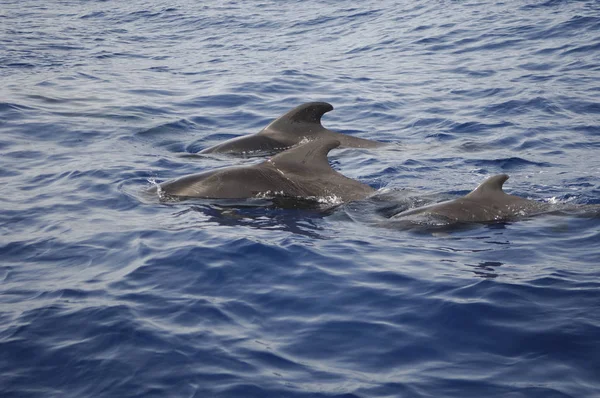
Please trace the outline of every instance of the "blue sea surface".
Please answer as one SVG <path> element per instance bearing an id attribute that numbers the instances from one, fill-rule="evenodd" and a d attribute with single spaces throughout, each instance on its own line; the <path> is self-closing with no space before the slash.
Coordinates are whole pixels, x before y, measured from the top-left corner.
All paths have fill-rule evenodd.
<path id="1" fill-rule="evenodd" d="M 548 214 L 517 221 L 443 230 L 402 230 L 386 221 L 399 210 L 465 195 L 490 175 L 508 173 L 507 192 L 542 202 L 580 206 L 600 204 L 600 3 L 596 1 L 270 1 L 154 1 L 2 0 L 0 7 L 0 397 L 600 397 L 600 217 L 596 214 Z M 277 207 L 267 200 L 162 202 L 143 193 L 155 182 L 225 166 L 253 164 L 262 159 L 196 155 L 198 151 L 233 137 L 256 132 L 293 107 L 308 101 L 327 101 L 336 108 L 322 118 L 325 128 L 390 144 L 383 149 L 334 149 L 329 158 L 335 170 L 380 190 L 375 197 L 326 209 Z"/>

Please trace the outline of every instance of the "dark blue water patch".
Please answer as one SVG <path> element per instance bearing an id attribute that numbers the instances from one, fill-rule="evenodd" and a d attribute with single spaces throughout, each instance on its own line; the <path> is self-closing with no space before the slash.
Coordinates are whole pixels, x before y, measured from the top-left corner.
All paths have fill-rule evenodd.
<path id="1" fill-rule="evenodd" d="M 3 64 L 0 68 L 4 69 L 6 68 L 10 68 L 25 69 L 34 68 L 39 65 L 37 65 L 32 63 L 20 62 L 5 62 L 1 63 Z"/>
<path id="2" fill-rule="evenodd" d="M 587 187 L 591 187 L 597 185 L 594 183 L 590 182 L 590 177 L 581 177 L 571 180 L 567 185 L 567 186 L 576 188 Z"/>
<path id="3" fill-rule="evenodd" d="M 587 135 L 596 136 L 600 135 L 600 126 L 590 125 L 579 125 L 571 127 L 574 131 L 581 132 Z"/>
<path id="4" fill-rule="evenodd" d="M 160 16 L 163 14 L 160 12 L 152 12 L 148 10 L 144 10 L 140 11 L 137 11 L 129 13 L 123 18 L 123 22 L 131 22 L 139 20 L 151 20 L 156 17 Z"/>
<path id="5" fill-rule="evenodd" d="M 600 26 L 600 19 L 597 17 L 591 17 L 575 16 L 567 21 L 565 21 L 557 24 L 545 29 L 541 27 L 534 30 L 531 34 L 527 35 L 529 39 L 536 40 L 554 38 L 564 38 L 579 37 L 587 31 L 592 31 L 597 30 Z"/>
<path id="6" fill-rule="evenodd" d="M 536 162 L 517 157 L 510 157 L 512 158 L 496 159 L 470 159 L 465 161 L 466 164 L 474 165 L 480 167 L 486 167 L 486 168 L 503 170 L 507 171 L 516 169 L 523 170 L 529 167 L 551 167 L 555 165 L 548 162 Z"/>
<path id="7" fill-rule="evenodd" d="M 185 289 L 189 295 L 194 292 L 208 296 L 220 296 L 219 291 L 229 284 L 236 284 L 247 277 L 249 281 L 255 279 L 264 279 L 265 284 L 278 276 L 275 274 L 269 275 L 263 264 L 266 258 L 275 252 L 280 256 L 280 265 L 289 264 L 289 254 L 285 250 L 272 247 L 262 247 L 258 244 L 245 239 L 233 241 L 230 247 L 217 246 L 191 247 L 185 247 L 173 251 L 166 257 L 151 259 L 142 267 L 138 268 L 131 273 L 122 281 L 113 286 L 118 290 L 131 289 L 136 289 L 154 281 L 157 275 L 161 275 L 161 283 L 155 288 L 166 289 Z M 191 280 L 185 269 L 193 269 L 196 276 Z M 232 261 L 236 255 L 246 260 L 242 262 Z M 234 297 L 238 294 L 235 290 L 230 292 Z M 236 263 L 244 267 L 239 269 Z"/>
<path id="8" fill-rule="evenodd" d="M 579 46 L 568 50 L 563 52 L 562 55 L 568 55 L 582 53 L 588 53 L 586 54 L 592 53 L 599 49 L 600 49 L 600 42 L 592 44 Z"/>
<path id="9" fill-rule="evenodd" d="M 548 63 L 544 64 L 538 64 L 529 62 L 524 64 L 519 65 L 519 67 L 525 70 L 532 71 L 544 71 L 551 70 L 556 67 L 556 64 L 552 64 Z"/>
<path id="10" fill-rule="evenodd" d="M 561 101 L 563 104 L 562 106 L 566 109 L 572 112 L 583 115 L 592 114 L 600 114 L 600 104 L 596 102 L 593 102 L 581 100 L 577 100 L 565 98 Z"/>
<path id="11" fill-rule="evenodd" d="M 134 94 L 138 94 L 142 96 L 171 97 L 181 95 L 182 91 L 178 90 L 168 89 L 163 89 L 141 88 L 132 89 L 126 91 L 129 93 Z"/>
<path id="12" fill-rule="evenodd" d="M 174 216 L 183 219 L 187 219 L 196 214 L 203 216 L 206 222 L 215 225 L 237 227 L 241 226 L 258 229 L 274 231 L 291 232 L 300 236 L 306 236 L 317 239 L 324 239 L 328 234 L 320 225 L 321 219 L 334 210 L 322 207 L 313 201 L 303 201 L 292 198 L 274 198 L 272 199 L 260 199 L 246 201 L 204 200 L 195 201 L 196 204 L 186 204 L 183 209 L 176 212 Z"/>
<path id="13" fill-rule="evenodd" d="M 562 145 L 561 147 L 567 149 L 574 149 L 593 148 L 599 148 L 600 146 L 600 141 L 595 141 L 591 142 L 587 141 L 574 141 L 567 144 Z"/>
<path id="14" fill-rule="evenodd" d="M 504 122 L 494 123 L 494 124 L 478 122 L 472 122 L 456 123 L 451 129 L 452 132 L 460 134 L 465 134 L 482 133 L 488 130 L 493 129 L 500 129 L 510 127 L 514 125 L 511 122 L 505 121 Z"/>
<path id="15" fill-rule="evenodd" d="M 505 95 L 509 90 L 505 88 L 479 88 L 477 89 L 454 89 L 449 92 L 454 95 L 458 95 L 469 99 L 476 98 L 486 98 L 496 96 L 501 96 Z M 503 123 L 508 123 L 507 121 Z"/>
<path id="16" fill-rule="evenodd" d="M 132 321 L 131 311 L 125 306 L 92 308 L 70 314 L 59 307 L 48 307 L 35 314 L 30 326 L 17 331 L 11 340 L 2 344 L 4 353 L 10 358 L 18 358 L 19 367 L 36 364 L 35 371 L 27 374 L 16 374 L 4 368 L 12 376 L 7 386 L 10 392 L 15 384 L 26 383 L 31 384 L 33 380 L 39 380 L 48 389 L 62 389 L 67 387 L 76 394 L 104 396 L 106 394 L 122 392 L 123 385 L 131 384 L 145 390 L 131 379 L 135 366 L 125 361 L 107 361 L 114 350 L 129 351 L 137 344 L 141 347 L 151 348 L 144 357 L 140 357 L 135 363 L 155 363 L 158 356 L 155 350 L 160 348 L 160 344 L 150 331 Z M 89 317 L 102 319 L 97 329 L 81 328 L 81 321 Z M 78 332 L 65 339 L 60 338 L 63 327 L 68 327 Z M 185 361 L 184 355 L 172 354 L 161 359 L 163 364 L 170 358 Z M 107 382 L 107 377 L 124 377 L 124 382 L 116 384 Z M 37 340 L 38 344 L 28 347 L 23 341 Z M 56 340 L 49 340 L 46 336 L 56 336 Z M 73 370 L 63 364 L 73 364 Z M 49 345 L 57 348 L 48 349 Z M 90 380 L 96 381 L 89 385 Z"/>
<path id="17" fill-rule="evenodd" d="M 432 25 L 420 25 L 412 29 L 412 31 L 417 32 L 418 32 L 430 29 L 434 26 Z"/>
<path id="18" fill-rule="evenodd" d="M 451 73 L 468 75 L 470 77 L 488 77 L 493 75 L 496 74 L 496 70 L 473 70 L 468 68 L 462 67 L 455 67 L 457 68 L 448 69 L 447 72 Z"/>
<path id="19" fill-rule="evenodd" d="M 159 106 L 137 105 L 133 105 L 119 108 L 119 113 L 123 115 L 123 116 L 127 115 L 131 118 L 135 119 L 140 116 L 145 115 L 151 114 L 155 116 L 161 116 L 170 115 L 175 113 L 173 108 L 166 106 Z"/>
<path id="20" fill-rule="evenodd" d="M 60 45 L 48 45 L 48 48 L 53 50 L 66 51 L 74 51 L 87 49 L 85 47 L 74 45 L 70 45 L 62 44 Z"/>
<path id="21" fill-rule="evenodd" d="M 30 111 L 34 110 L 34 108 L 21 104 L 4 102 L 0 102 L 0 111 L 2 115 L 11 114 L 19 114 L 25 111 Z"/>
<path id="22" fill-rule="evenodd" d="M 577 60 L 563 64 L 560 70 L 563 73 L 559 80 L 574 83 L 579 83 L 587 79 L 580 76 L 565 76 L 563 72 L 570 71 L 592 71 L 596 69 L 598 63 L 592 62 L 587 62 L 583 59 L 579 58 Z"/>
<path id="23" fill-rule="evenodd" d="M 61 173 L 41 173 L 34 177 L 29 180 L 33 186 L 47 186 L 59 182 L 63 179 L 68 179 L 74 174 L 76 174 L 76 179 L 79 179 L 80 175 L 78 175 L 77 171 L 65 171 Z M 35 190 L 35 188 L 25 187 L 22 189 L 26 191 L 29 190 Z M 63 160 L 67 160 L 64 157 Z"/>
<path id="24" fill-rule="evenodd" d="M 211 131 L 217 129 L 217 127 L 235 127 L 235 130 L 250 133 L 258 132 L 264 128 L 278 116 L 274 111 L 271 117 L 260 117 L 249 109 L 239 109 L 224 114 L 220 117 L 195 116 L 190 119 L 199 126 L 211 128 Z"/>
<path id="25" fill-rule="evenodd" d="M 45 95 L 36 94 L 34 95 L 30 95 L 29 94 L 28 99 L 33 100 L 36 102 L 42 102 L 47 104 L 56 105 L 61 104 L 68 103 L 72 101 L 72 99 L 68 98 L 62 98 L 52 97 Z"/>
<path id="26" fill-rule="evenodd" d="M 375 16 L 379 16 L 385 10 L 379 9 L 372 9 L 364 11 L 359 8 L 344 9 L 345 18 L 359 21 L 364 24 L 365 17 Z"/>
<path id="27" fill-rule="evenodd" d="M 66 148 L 77 148 L 86 147 L 90 145 L 90 143 L 96 141 L 105 137 L 106 136 L 103 132 L 97 131 L 74 131 L 67 135 L 64 135 L 60 142 L 61 147 Z M 58 157 L 53 157 L 54 159 L 58 159 Z"/>
<path id="28" fill-rule="evenodd" d="M 302 86 L 311 87 L 317 83 L 309 73 L 302 76 L 290 75 L 280 78 L 276 78 L 272 79 L 268 82 L 250 82 L 245 84 L 239 88 L 240 92 L 255 92 L 257 87 L 267 95 L 278 95 L 285 96 L 298 94 L 293 87 Z M 305 98 L 303 102 L 308 102 L 309 98 Z M 287 100 L 292 100 L 291 98 Z"/>
<path id="29" fill-rule="evenodd" d="M 2 167 L 0 167 L 0 177 L 15 177 L 21 174 L 19 172 L 8 169 L 6 169 Z"/>
<path id="30" fill-rule="evenodd" d="M 371 372 L 383 371 L 386 363 L 390 366 L 413 366 L 419 362 L 420 358 L 438 354 L 435 348 L 424 341 L 420 342 L 408 333 L 385 323 L 359 321 L 351 322 L 329 321 L 317 329 L 300 330 L 298 340 L 287 346 L 284 351 L 303 360 L 319 361 L 331 356 L 336 352 L 343 352 L 347 354 L 336 359 L 342 363 L 353 363 L 355 354 L 353 347 L 364 345 L 364 341 L 384 337 L 389 338 L 396 343 L 388 350 L 374 350 L 362 360 L 361 368 Z M 308 340 L 312 341 L 311 346 L 314 348 L 310 351 L 299 349 Z M 413 345 L 405 344 L 409 339 L 413 340 Z M 344 338 L 339 338 L 343 332 Z"/>
<path id="31" fill-rule="evenodd" d="M 166 137 L 162 140 L 160 145 L 167 146 L 177 145 L 181 146 L 185 145 L 180 141 L 174 141 L 176 137 L 183 132 L 187 133 L 192 131 L 196 128 L 196 124 L 186 119 L 181 119 L 177 121 L 165 123 L 158 126 L 143 130 L 135 133 L 136 136 L 155 141 L 163 136 Z"/>
<path id="32" fill-rule="evenodd" d="M 181 102 L 178 105 L 182 107 L 213 108 L 217 108 L 221 109 L 226 108 L 235 108 L 245 104 L 258 102 L 258 97 L 251 95 L 223 94 L 221 95 L 215 95 L 203 96 Z"/>
<path id="33" fill-rule="evenodd" d="M 433 44 L 443 42 L 448 39 L 444 36 L 438 36 L 434 37 L 427 37 L 421 38 L 410 44 L 424 45 Z"/>
<path id="34" fill-rule="evenodd" d="M 464 54 L 468 53 L 477 52 L 494 51 L 504 49 L 508 47 L 518 47 L 517 44 L 522 44 L 522 39 L 507 39 L 494 42 L 489 42 L 481 45 L 464 48 L 456 50 L 451 53 L 456 54 Z"/>
<path id="35" fill-rule="evenodd" d="M 432 133 L 434 134 L 429 134 L 425 137 L 428 138 L 432 138 L 436 140 L 436 141 L 440 141 L 442 142 L 455 140 L 456 138 L 453 134 L 443 133 Z"/>
<path id="36" fill-rule="evenodd" d="M 2 155 L 5 156 L 9 158 L 18 159 L 38 159 L 46 156 L 43 152 L 32 150 L 28 150 L 30 151 L 19 151 L 7 152 Z"/>
<path id="37" fill-rule="evenodd" d="M 547 138 L 537 138 L 525 140 L 516 148 L 520 151 L 535 149 L 549 149 L 553 151 L 545 152 L 549 155 L 559 155 L 564 154 L 564 150 L 556 150 L 556 144 L 553 139 Z"/>
<path id="38" fill-rule="evenodd" d="M 528 99 L 529 100 L 510 100 L 484 107 L 484 111 L 489 114 L 516 115 L 520 115 L 529 113 L 535 110 L 537 110 L 554 115 L 561 113 L 562 108 L 545 98 L 539 97 Z"/>
<path id="39" fill-rule="evenodd" d="M 102 50 L 93 54 L 93 57 L 100 60 L 107 59 L 119 58 L 136 59 L 145 59 L 150 57 L 139 54 L 133 53 L 114 52 L 110 52 L 105 50 Z"/>
<path id="40" fill-rule="evenodd" d="M 409 125 L 412 128 L 421 128 L 435 126 L 436 128 L 443 129 L 452 124 L 451 120 L 440 118 L 419 118 L 419 119 L 411 121 Z"/>
<path id="41" fill-rule="evenodd" d="M 98 12 L 93 12 L 83 15 L 78 18 L 83 19 L 87 19 L 98 18 L 102 18 L 106 16 L 106 13 L 102 11 L 96 11 Z"/>
<path id="42" fill-rule="evenodd" d="M 480 40 L 478 37 L 470 37 L 468 38 L 461 38 L 455 41 L 454 44 L 457 47 L 461 47 L 467 44 L 475 43 L 476 42 Z M 462 31 L 459 33 L 467 33 L 463 31 Z"/>
<path id="43" fill-rule="evenodd" d="M 146 69 L 153 72 L 168 72 L 170 71 L 169 67 L 165 66 L 156 66 L 152 67 Z"/>
<path id="44" fill-rule="evenodd" d="M 536 55 L 547 55 L 561 52 L 562 51 L 572 46 L 569 44 L 564 44 L 564 45 L 556 47 L 548 47 L 541 49 L 538 50 L 533 53 Z"/>
<path id="45" fill-rule="evenodd" d="M 564 1 L 560 0 L 547 0 L 547 1 L 540 3 L 533 4 L 529 4 L 521 6 L 521 9 L 526 11 L 533 10 L 540 8 L 544 9 L 547 8 L 553 8 L 559 11 L 560 7 L 564 5 Z"/>
<path id="46" fill-rule="evenodd" d="M 17 242 L 12 242 L 0 248 L 4 259 L 9 263 L 17 264 L 28 263 L 53 263 L 57 261 L 61 262 L 63 267 L 76 267 L 93 263 L 95 258 L 98 262 L 103 256 L 104 250 L 98 247 L 86 245 L 75 245 L 70 247 L 65 245 L 58 239 L 52 239 L 50 240 L 33 240 Z M 25 276 L 26 270 L 20 269 L 15 274 Z"/>
<path id="47" fill-rule="evenodd" d="M 526 74 L 528 75 L 523 75 L 518 78 L 517 80 L 536 82 L 540 82 L 551 81 L 555 80 L 559 75 L 549 74 L 551 75 L 530 74 Z"/>

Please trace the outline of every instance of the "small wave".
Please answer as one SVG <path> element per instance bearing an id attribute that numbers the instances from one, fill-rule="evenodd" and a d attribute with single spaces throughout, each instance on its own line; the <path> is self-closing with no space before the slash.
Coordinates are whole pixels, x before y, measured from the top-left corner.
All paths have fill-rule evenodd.
<path id="1" fill-rule="evenodd" d="M 489 159 L 468 159 L 464 161 L 464 163 L 481 167 L 487 168 L 492 166 L 498 169 L 507 170 L 522 169 L 526 167 L 552 167 L 553 164 L 546 162 L 540 162 L 530 161 L 522 158 L 516 157 L 512 157 L 510 158 L 504 158 L 488 160 Z"/>
<path id="2" fill-rule="evenodd" d="M 147 137 L 151 137 L 171 134 L 175 132 L 186 131 L 192 130 L 196 124 L 186 119 L 180 119 L 180 120 L 172 122 L 165 123 L 158 126 L 152 127 L 148 129 L 137 132 L 136 135 Z"/>

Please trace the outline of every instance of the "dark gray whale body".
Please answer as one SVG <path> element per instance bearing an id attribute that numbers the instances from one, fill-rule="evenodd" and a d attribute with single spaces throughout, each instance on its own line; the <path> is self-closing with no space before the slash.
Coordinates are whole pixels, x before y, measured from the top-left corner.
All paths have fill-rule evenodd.
<path id="1" fill-rule="evenodd" d="M 324 139 L 340 141 L 340 147 L 371 148 L 384 145 L 380 142 L 358 138 L 331 131 L 323 127 L 321 123 L 321 117 L 326 113 L 333 110 L 333 106 L 325 102 L 310 102 L 298 106 L 272 122 L 262 130 L 255 134 L 234 138 L 217 145 L 201 150 L 201 154 L 217 153 L 236 154 L 243 154 L 256 152 L 263 153 L 277 153 L 300 143 L 304 140 Z"/>
<path id="2" fill-rule="evenodd" d="M 500 174 L 489 178 L 467 195 L 458 199 L 404 211 L 392 217 L 392 221 L 400 221 L 410 219 L 437 218 L 452 223 L 479 223 L 497 221 L 506 221 L 518 218 L 522 218 L 549 210 L 549 205 L 535 201 L 507 194 L 502 190 L 502 186 L 509 176 L 505 174 Z"/>
<path id="3" fill-rule="evenodd" d="M 326 157 L 330 150 L 339 146 L 340 141 L 318 139 L 290 149 L 277 155 L 266 161 L 251 166 L 230 167 L 193 175 L 186 176 L 160 184 L 157 189 L 161 195 L 183 198 L 238 199 L 262 196 L 281 196 L 303 198 L 312 198 L 331 197 L 336 200 L 346 202 L 365 198 L 375 191 L 369 186 L 346 177 L 331 168 Z"/>

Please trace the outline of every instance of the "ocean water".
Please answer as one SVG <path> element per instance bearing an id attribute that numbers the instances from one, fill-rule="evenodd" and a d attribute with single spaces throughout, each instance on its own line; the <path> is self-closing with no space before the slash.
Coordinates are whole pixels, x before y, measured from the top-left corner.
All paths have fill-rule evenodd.
<path id="1" fill-rule="evenodd" d="M 540 216 L 518 221 L 439 231 L 400 230 L 385 222 L 396 211 L 465 194 L 491 174 L 508 173 L 507 192 L 543 202 L 576 205 L 600 204 L 600 4 L 595 1 L 281 1 L 74 1 L 2 0 L 0 6 L 0 397 L 600 397 L 600 217 L 583 214 Z M 336 170 L 380 190 L 377 197 L 328 209 L 280 208 L 267 200 L 162 202 L 142 194 L 153 182 L 230 165 L 255 163 L 261 159 L 195 156 L 198 151 L 232 137 L 256 132 L 292 107 L 308 101 L 327 101 L 336 108 L 322 119 L 331 130 L 390 143 L 386 148 L 333 150 L 329 159 Z"/>

